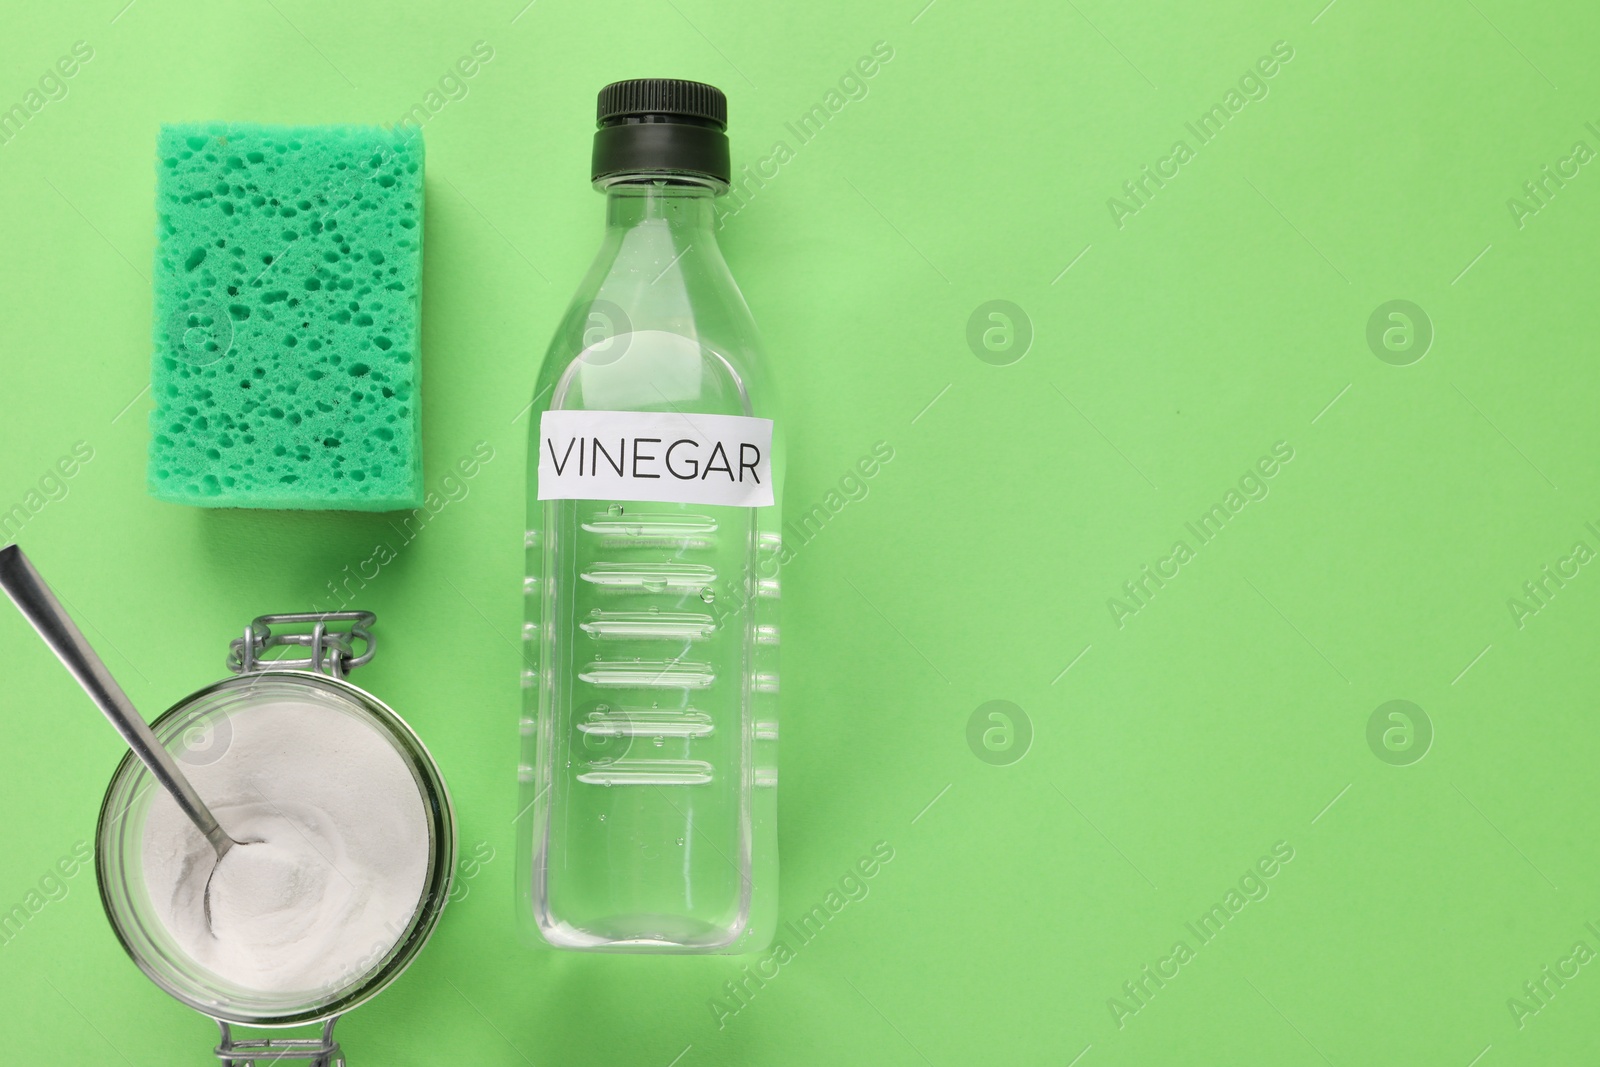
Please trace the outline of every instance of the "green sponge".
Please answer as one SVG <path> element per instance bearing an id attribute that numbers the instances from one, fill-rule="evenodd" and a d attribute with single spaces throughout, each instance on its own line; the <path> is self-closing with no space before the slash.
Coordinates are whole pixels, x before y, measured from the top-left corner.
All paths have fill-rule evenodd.
<path id="1" fill-rule="evenodd" d="M 250 124 L 164 125 L 159 135 L 155 319 L 149 488 L 159 499 L 202 506 L 387 510 L 419 507 L 423 498 L 419 406 L 420 299 L 424 145 L 415 130 L 349 126 L 276 127 Z"/>

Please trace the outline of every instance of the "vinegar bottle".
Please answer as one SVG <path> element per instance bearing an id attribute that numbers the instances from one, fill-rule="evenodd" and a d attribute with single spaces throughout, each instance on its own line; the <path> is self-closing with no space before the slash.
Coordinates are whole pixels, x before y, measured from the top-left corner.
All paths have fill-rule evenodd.
<path id="1" fill-rule="evenodd" d="M 768 945 L 776 924 L 777 609 L 783 457 L 774 399 L 753 321 L 718 247 L 713 202 L 730 182 L 725 96 L 711 85 L 647 78 L 616 83 L 600 91 L 592 180 L 607 200 L 604 242 L 545 355 L 531 411 L 525 593 L 526 603 L 520 873 L 529 917 L 543 939 L 559 947 L 612 951 L 748 952 Z"/>

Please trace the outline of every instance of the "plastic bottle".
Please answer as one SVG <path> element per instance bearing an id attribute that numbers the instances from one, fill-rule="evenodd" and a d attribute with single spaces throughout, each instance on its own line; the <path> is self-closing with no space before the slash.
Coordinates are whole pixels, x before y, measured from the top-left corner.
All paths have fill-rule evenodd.
<path id="1" fill-rule="evenodd" d="M 748 952 L 769 944 L 776 924 L 777 625 L 782 446 L 756 328 L 718 247 L 713 201 L 729 184 L 725 97 L 711 85 L 651 78 L 613 84 L 601 90 L 592 179 L 606 197 L 605 240 L 545 356 L 530 417 L 522 785 L 520 874 L 528 913 L 542 938 L 559 947 L 613 951 Z"/>

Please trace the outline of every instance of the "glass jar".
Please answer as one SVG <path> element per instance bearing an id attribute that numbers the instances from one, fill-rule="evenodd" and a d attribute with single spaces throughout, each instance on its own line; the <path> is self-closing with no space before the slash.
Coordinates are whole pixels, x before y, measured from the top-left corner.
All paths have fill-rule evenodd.
<path id="1" fill-rule="evenodd" d="M 350 634 L 335 634 L 324 629 L 331 616 L 263 616 L 234 647 L 233 667 L 241 676 L 218 682 L 184 698 L 150 724 L 158 739 L 183 762 L 204 763 L 219 758 L 228 745 L 230 717 L 241 711 L 287 701 L 350 717 L 386 738 L 413 776 L 428 824 L 426 877 L 417 908 L 392 945 L 381 944 L 340 982 L 313 994 L 266 993 L 234 985 L 191 960 L 168 932 L 150 896 L 143 868 L 144 833 L 152 801 L 160 790 L 144 766 L 130 752 L 119 765 L 104 796 L 96 836 L 96 869 L 102 902 L 110 924 L 130 957 L 153 982 L 179 1001 L 223 1024 L 224 1046 L 230 1041 L 227 1023 L 276 1028 L 332 1019 L 372 998 L 406 969 L 432 934 L 448 899 L 456 849 L 454 812 L 439 768 L 411 727 L 386 704 L 341 677 L 346 669 L 371 657 L 370 633 L 355 631 L 370 642 L 362 657 L 351 657 Z M 257 653 L 271 644 L 311 645 L 310 660 L 261 660 Z M 317 620 L 314 640 L 299 640 L 309 635 L 272 635 L 269 623 Z M 370 622 L 369 613 L 340 613 Z M 283 668 L 317 665 L 321 670 Z M 331 1046 L 331 1026 L 324 1042 Z"/>

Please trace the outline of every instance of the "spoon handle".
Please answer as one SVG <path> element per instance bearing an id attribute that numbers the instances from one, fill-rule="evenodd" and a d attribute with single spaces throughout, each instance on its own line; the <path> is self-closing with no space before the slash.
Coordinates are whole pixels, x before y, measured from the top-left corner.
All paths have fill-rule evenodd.
<path id="1" fill-rule="evenodd" d="M 0 548 L 0 586 L 117 730 L 132 750 L 211 843 L 219 858 L 235 843 L 220 826 L 163 744 L 159 741 L 20 548 L 15 544 Z"/>

